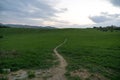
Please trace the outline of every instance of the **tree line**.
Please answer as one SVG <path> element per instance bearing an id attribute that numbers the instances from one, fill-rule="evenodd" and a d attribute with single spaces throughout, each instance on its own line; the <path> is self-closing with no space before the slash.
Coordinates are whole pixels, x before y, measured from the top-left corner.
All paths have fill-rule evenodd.
<path id="1" fill-rule="evenodd" d="M 110 25 L 112 26 L 101 27 L 103 26 L 96 27 L 94 26 L 93 28 L 104 32 L 111 31 L 112 32 L 116 30 L 120 30 L 120 26 Z"/>
<path id="2" fill-rule="evenodd" d="M 0 28 L 11 28 L 9 26 L 5 25 L 4 26 L 1 22 L 0 24 Z"/>

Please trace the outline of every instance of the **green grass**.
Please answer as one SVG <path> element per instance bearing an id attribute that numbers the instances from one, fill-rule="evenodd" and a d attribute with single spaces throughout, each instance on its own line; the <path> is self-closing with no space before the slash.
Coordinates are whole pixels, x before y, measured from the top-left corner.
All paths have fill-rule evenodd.
<path id="1" fill-rule="evenodd" d="M 3 35 L 3 38 L 0 39 L 0 55 L 1 53 L 0 62 L 0 69 L 7 68 L 9 68 L 13 70 L 17 70 L 23 68 L 27 69 L 30 68 L 48 68 L 52 66 L 54 64 L 56 64 L 52 61 L 56 59 L 53 55 L 53 51 L 52 51 L 54 47 L 60 43 L 63 39 L 60 37 L 59 39 L 59 35 L 56 35 L 57 32 L 55 31 L 42 30 L 32 29 L 15 29 L 9 28 L 11 29 L 0 29 L 1 35 Z"/>
<path id="2" fill-rule="evenodd" d="M 21 68 L 30 69 L 35 69 L 37 68 L 42 69 L 49 68 L 56 64 L 54 61 L 56 59 L 54 55 L 53 54 L 53 48 L 57 46 L 59 44 L 64 41 L 65 37 L 66 38 L 68 39 L 67 43 L 62 46 L 59 50 L 66 60 L 67 60 L 68 64 L 67 69 L 68 73 L 75 70 L 83 68 L 88 70 L 89 72 L 94 73 L 99 73 L 112 80 L 119 80 L 120 76 L 120 31 L 109 32 L 105 32 L 99 31 L 92 29 L 65 29 L 57 30 L 59 29 L 50 30 L 40 29 L 36 29 L 8 28 L 3 28 L 1 29 L 0 30 L 0 35 L 3 35 L 3 38 L 0 38 L 0 69 L 7 68 L 14 70 L 23 69 Z M 70 78 L 70 76 L 67 77 L 71 79 L 72 80 L 79 80 L 78 77 L 74 78 Z"/>
<path id="3" fill-rule="evenodd" d="M 66 35 L 68 38 L 68 43 L 67 41 L 66 45 L 62 46 L 59 50 L 61 52 L 68 62 L 67 70 L 70 72 L 79 69 L 84 68 L 89 70 L 90 72 L 95 73 L 99 73 L 111 79 L 112 80 L 119 80 L 120 76 L 120 32 L 103 32 L 92 30 L 74 30 L 70 33 L 66 34 Z"/>

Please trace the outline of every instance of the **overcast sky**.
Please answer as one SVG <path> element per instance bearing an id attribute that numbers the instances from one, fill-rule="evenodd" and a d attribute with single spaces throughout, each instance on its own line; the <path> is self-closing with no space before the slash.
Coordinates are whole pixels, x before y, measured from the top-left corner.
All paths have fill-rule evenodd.
<path id="1" fill-rule="evenodd" d="M 80 27 L 84 27 L 99 26 L 116 25 L 120 26 L 120 0 L 0 0 L 0 23 L 15 24 L 24 24 L 31 25 L 48 26 L 52 26 L 64 28 L 65 27 L 74 27 L 72 28 Z"/>

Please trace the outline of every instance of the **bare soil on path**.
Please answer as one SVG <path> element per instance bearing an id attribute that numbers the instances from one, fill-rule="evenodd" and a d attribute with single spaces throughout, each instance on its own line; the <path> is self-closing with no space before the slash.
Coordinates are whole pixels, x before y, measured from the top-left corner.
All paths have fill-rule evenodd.
<path id="1" fill-rule="evenodd" d="M 43 70 L 32 70 L 34 73 L 35 77 L 31 79 L 28 78 L 28 74 L 29 76 L 28 71 L 30 70 L 21 70 L 14 72 L 9 73 L 8 76 L 8 80 L 67 80 L 64 74 L 66 73 L 66 69 L 67 63 L 65 59 L 64 59 L 62 55 L 59 55 L 61 54 L 57 51 L 59 47 L 60 47 L 67 42 L 67 39 L 65 39 L 64 42 L 63 42 L 59 45 L 54 48 L 53 50 L 54 54 L 57 58 L 57 59 L 59 62 L 59 64 L 58 65 L 53 67 L 49 69 Z"/>
<path id="2" fill-rule="evenodd" d="M 58 59 L 60 63 L 59 64 L 55 69 L 54 67 L 54 73 L 53 77 L 52 77 L 49 79 L 47 80 L 66 80 L 66 78 L 64 74 L 66 73 L 66 69 L 65 69 L 67 65 L 67 63 L 65 59 L 64 60 L 63 56 L 61 56 L 57 50 L 57 49 L 67 42 L 67 39 L 65 39 L 63 43 L 62 43 L 56 47 L 53 49 L 55 50 L 53 50 Z"/>

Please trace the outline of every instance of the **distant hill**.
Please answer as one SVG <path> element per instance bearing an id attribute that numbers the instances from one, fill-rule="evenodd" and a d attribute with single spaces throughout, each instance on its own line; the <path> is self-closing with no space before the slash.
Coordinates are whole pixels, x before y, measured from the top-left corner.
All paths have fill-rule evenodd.
<path id="1" fill-rule="evenodd" d="M 57 29 L 55 27 L 49 26 L 35 26 L 27 25 L 15 24 L 4 24 L 0 23 L 0 28 L 10 27 L 17 28 L 35 28 L 48 29 Z"/>

